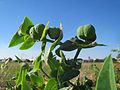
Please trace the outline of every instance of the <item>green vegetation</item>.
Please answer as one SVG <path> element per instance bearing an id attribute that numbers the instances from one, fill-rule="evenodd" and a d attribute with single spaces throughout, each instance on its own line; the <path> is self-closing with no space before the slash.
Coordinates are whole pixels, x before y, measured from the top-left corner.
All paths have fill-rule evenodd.
<path id="1" fill-rule="evenodd" d="M 40 24 L 34 25 L 31 20 L 27 17 L 25 17 L 17 32 L 14 34 L 9 44 L 9 48 L 15 46 L 19 44 L 23 44 L 20 46 L 20 50 L 26 50 L 30 48 L 37 42 L 41 42 L 41 50 L 38 56 L 33 62 L 34 63 L 23 62 L 20 58 L 16 56 L 19 65 L 18 66 L 18 71 L 14 77 L 8 81 L 7 82 L 7 89 L 14 90 L 94 90 L 92 89 L 99 90 L 117 90 L 116 85 L 113 64 L 112 56 L 110 55 L 106 57 L 104 62 L 102 66 L 99 66 L 103 68 L 96 67 L 94 63 L 92 64 L 90 69 L 93 70 L 95 76 L 93 80 L 93 77 L 92 80 L 86 75 L 83 77 L 81 77 L 82 73 L 89 72 L 91 73 L 91 71 L 83 71 L 87 68 L 83 66 L 82 60 L 78 57 L 82 49 L 86 49 L 91 48 L 98 46 L 107 46 L 103 44 L 98 44 L 96 41 L 97 36 L 95 30 L 94 26 L 90 24 L 78 27 L 77 32 L 77 34 L 64 42 L 61 41 L 63 37 L 62 25 L 60 22 L 60 27 L 49 27 L 49 20 L 46 25 L 42 24 Z M 75 56 L 69 59 L 64 55 L 64 51 L 65 51 L 69 52 L 74 50 L 76 50 Z M 2 70 L 6 72 L 8 70 L 5 70 L 7 67 L 10 60 L 7 60 L 6 62 L 2 64 Z M 46 50 L 46 46 L 48 43 L 52 43 L 51 44 L 48 50 Z M 95 82 L 92 81 L 95 80 Z M 96 81 L 97 78 L 97 83 Z"/>
<path id="2" fill-rule="evenodd" d="M 96 75 L 96 69 L 99 69 L 100 70 L 103 64 L 103 62 L 88 62 L 86 63 L 87 62 L 83 63 L 82 64 L 80 75 L 80 78 L 81 82 L 83 81 L 85 76 L 91 80 L 93 81 L 93 88 L 95 85 L 98 72 L 99 73 L 98 71 Z M 7 72 L 5 69 L 3 73 L 0 68 L 0 77 L 1 75 L 0 82 L 0 87 L 4 89 L 3 90 L 7 87 L 7 81 L 11 80 L 12 76 L 13 77 L 19 72 L 20 68 L 20 64 L 16 62 L 10 62 L 8 65 Z M 120 88 L 120 70 L 119 72 L 120 68 L 119 63 L 117 62 L 114 63 L 116 82 L 117 84 L 117 88 Z M 49 73 L 50 71 L 49 67 L 47 65 L 43 65 L 44 72 L 45 71 Z M 2 64 L 4 63 L 0 63 L 0 67 Z M 28 63 L 31 65 L 32 65 L 32 63 Z M 43 74 L 42 71 L 41 74 Z M 73 81 L 74 83 L 74 78 Z M 13 85 L 15 84 L 14 82 Z M 8 75 L 5 75 L 6 74 Z"/>

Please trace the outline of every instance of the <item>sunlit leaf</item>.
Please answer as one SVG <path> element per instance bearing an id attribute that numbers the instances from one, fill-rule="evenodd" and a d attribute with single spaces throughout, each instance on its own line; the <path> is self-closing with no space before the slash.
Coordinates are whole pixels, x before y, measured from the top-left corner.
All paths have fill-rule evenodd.
<path id="1" fill-rule="evenodd" d="M 25 80 L 23 83 L 22 81 L 21 90 L 33 90 L 30 86 Z"/>
<path id="2" fill-rule="evenodd" d="M 39 70 L 40 70 L 40 64 L 42 60 L 41 61 L 41 57 L 42 53 L 41 52 L 39 56 L 38 56 L 34 62 L 33 72 L 34 71 L 35 72 Z"/>
<path id="3" fill-rule="evenodd" d="M 51 70 L 55 70 L 59 68 L 60 64 L 58 63 L 60 62 L 55 59 L 57 58 L 49 58 L 48 61 L 49 67 L 50 65 Z"/>
<path id="4" fill-rule="evenodd" d="M 21 50 L 25 50 L 30 48 L 34 45 L 35 41 L 30 37 L 28 37 L 21 46 L 20 49 Z"/>
<path id="5" fill-rule="evenodd" d="M 57 81 L 56 83 L 55 79 L 50 79 L 47 84 L 44 90 L 58 90 Z"/>
<path id="6" fill-rule="evenodd" d="M 31 26 L 33 26 L 33 24 L 31 20 L 26 16 L 23 21 L 20 27 L 21 32 L 24 36 L 25 35 L 27 34 L 27 30 L 30 29 Z"/>
<path id="7" fill-rule="evenodd" d="M 19 36 L 17 31 L 13 36 L 9 44 L 9 47 L 12 47 L 17 45 L 23 42 L 24 40 L 24 36 Z"/>
<path id="8" fill-rule="evenodd" d="M 26 63 L 23 63 L 21 66 L 21 68 L 17 78 L 16 83 L 17 87 L 25 81 L 26 81 L 26 78 L 28 66 Z"/>
<path id="9" fill-rule="evenodd" d="M 43 77 L 38 76 L 33 74 L 31 74 L 30 77 L 31 81 L 35 84 L 37 84 L 38 87 L 42 87 L 44 85 L 44 81 Z"/>
<path id="10" fill-rule="evenodd" d="M 99 75 L 98 80 L 97 78 L 96 89 L 94 90 L 117 90 L 116 86 L 115 77 L 113 66 L 113 63 L 111 55 L 110 54 L 107 58 L 106 56 L 104 63 L 100 72 Z"/>

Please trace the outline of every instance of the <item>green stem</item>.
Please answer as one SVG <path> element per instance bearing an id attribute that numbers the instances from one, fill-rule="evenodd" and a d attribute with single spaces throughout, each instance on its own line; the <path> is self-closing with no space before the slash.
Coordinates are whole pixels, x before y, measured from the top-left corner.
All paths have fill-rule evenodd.
<path id="1" fill-rule="evenodd" d="M 45 38 L 46 41 L 51 43 L 56 42 L 54 40 L 46 39 Z M 60 42 L 57 44 L 60 45 L 64 43 Z"/>
<path id="2" fill-rule="evenodd" d="M 81 48 L 78 48 L 76 53 L 72 62 L 73 63 L 71 64 L 76 63 L 77 59 L 78 61 L 77 57 L 78 57 L 81 50 Z"/>
<path id="3" fill-rule="evenodd" d="M 50 76 L 43 70 L 42 66 L 42 62 L 40 62 L 41 66 L 40 64 L 40 68 L 43 74 L 48 78 L 50 78 Z M 43 40 L 41 48 L 42 51 L 41 54 L 42 52 L 41 56 L 45 51 L 46 41 L 45 43 Z"/>
<path id="4" fill-rule="evenodd" d="M 68 83 L 72 85 L 73 87 L 77 86 L 72 83 L 73 82 L 68 81 Z"/>
<path id="5" fill-rule="evenodd" d="M 47 74 L 42 68 L 41 66 L 40 68 L 44 75 L 48 78 L 50 78 L 49 74 L 48 76 Z"/>
<path id="6" fill-rule="evenodd" d="M 79 54 L 81 50 L 81 48 L 78 48 L 76 53 L 74 57 L 74 60 L 76 60 L 79 55 Z"/>
<path id="7" fill-rule="evenodd" d="M 49 78 L 51 77 L 47 75 L 45 71 L 41 68 L 41 70 L 47 78 Z"/>

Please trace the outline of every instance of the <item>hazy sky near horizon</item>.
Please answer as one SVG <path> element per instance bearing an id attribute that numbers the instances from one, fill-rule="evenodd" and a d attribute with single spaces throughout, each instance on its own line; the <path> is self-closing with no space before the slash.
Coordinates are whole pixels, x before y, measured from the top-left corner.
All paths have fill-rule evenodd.
<path id="1" fill-rule="evenodd" d="M 16 32 L 18 28 L 25 16 L 27 16 L 32 20 L 34 24 L 40 23 L 44 23 L 45 24 L 49 19 L 51 27 L 52 26 L 59 26 L 59 23 L 62 22 L 63 26 L 64 37 L 63 41 L 72 37 L 76 35 L 76 31 L 77 27 L 87 24 L 92 24 L 95 26 L 97 35 L 97 40 L 95 40 L 99 43 L 103 43 L 109 46 L 104 47 L 96 47 L 91 49 L 83 50 L 81 54 L 82 59 L 83 58 L 88 58 L 86 57 L 91 56 L 91 58 L 103 58 L 110 53 L 111 49 L 120 47 L 120 20 L 120 0 L 0 0 L 0 50 L 0 58 L 14 57 L 14 55 L 18 55 L 20 57 L 25 58 L 29 58 L 36 57 L 38 54 L 40 50 L 40 45 L 41 44 L 37 43 L 31 49 L 24 51 L 19 50 L 19 45 L 15 47 L 9 48 L 8 47 L 9 42 L 14 33 Z M 67 53 L 68 57 L 74 54 L 71 53 Z"/>

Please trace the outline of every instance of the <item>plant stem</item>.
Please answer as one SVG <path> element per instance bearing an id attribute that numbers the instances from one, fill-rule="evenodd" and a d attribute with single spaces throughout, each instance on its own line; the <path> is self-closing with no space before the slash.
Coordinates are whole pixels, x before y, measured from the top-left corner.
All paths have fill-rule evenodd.
<path id="1" fill-rule="evenodd" d="M 78 57 L 81 50 L 81 48 L 78 48 L 76 53 L 72 61 L 72 64 L 76 63 L 78 59 L 76 58 Z"/>
<path id="2" fill-rule="evenodd" d="M 54 41 L 49 39 L 45 39 L 46 41 L 52 43 L 56 41 Z M 60 45 L 64 43 L 60 42 L 58 44 Z"/>
<path id="3" fill-rule="evenodd" d="M 78 48 L 76 53 L 74 57 L 74 60 L 76 60 L 81 50 L 81 48 Z"/>
<path id="4" fill-rule="evenodd" d="M 77 86 L 72 83 L 73 82 L 68 81 L 68 83 L 72 85 L 73 87 Z"/>
<path id="5" fill-rule="evenodd" d="M 48 76 L 47 74 L 42 68 L 41 66 L 40 68 L 44 75 L 48 78 L 50 78 L 49 74 Z"/>

